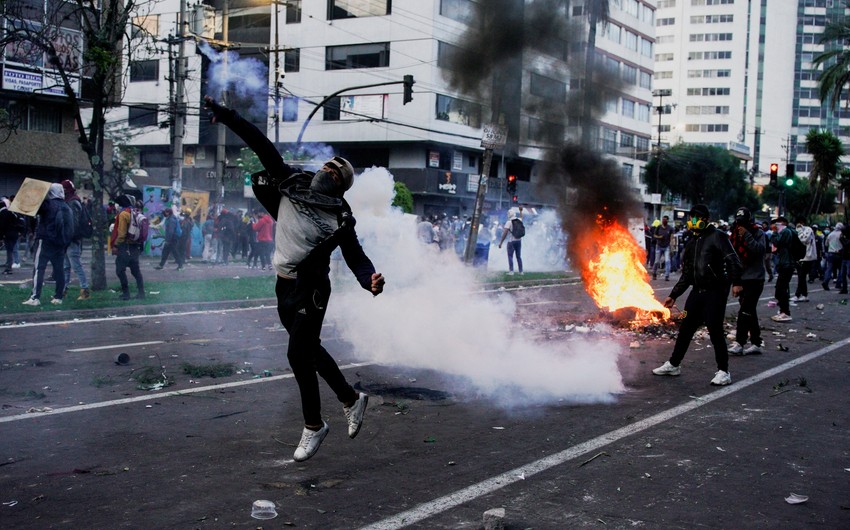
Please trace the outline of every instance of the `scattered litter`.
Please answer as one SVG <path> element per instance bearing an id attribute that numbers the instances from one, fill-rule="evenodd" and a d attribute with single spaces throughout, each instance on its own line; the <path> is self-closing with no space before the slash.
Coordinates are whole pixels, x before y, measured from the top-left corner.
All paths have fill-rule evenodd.
<path id="1" fill-rule="evenodd" d="M 645 446 L 647 448 L 651 448 L 652 446 L 652 444 L 650 443 L 646 443 Z"/>
<path id="2" fill-rule="evenodd" d="M 785 335 L 780 332 L 776 331 L 772 332 L 773 335 L 779 337 L 784 337 Z"/>
<path id="3" fill-rule="evenodd" d="M 506 427 L 498 426 L 494 426 L 496 427 L 491 427 L 495 430 L 504 430 L 505 428 Z"/>
<path id="4" fill-rule="evenodd" d="M 841 305 L 846 305 L 848 304 L 848 300 L 847 299 L 843 299 L 839 301 L 840 306 Z"/>
<path id="5" fill-rule="evenodd" d="M 12 507 L 18 504 L 18 502 L 17 500 L 13 500 L 11 501 L 3 502 L 2 504 L 5 506 Z"/>
<path id="6" fill-rule="evenodd" d="M 799 331 L 796 329 L 788 329 L 788 332 L 791 333 L 796 333 Z"/>
<path id="7" fill-rule="evenodd" d="M 576 326 L 572 324 L 569 324 L 565 326 L 564 330 L 567 332 L 571 332 L 575 330 Z"/>
<path id="8" fill-rule="evenodd" d="M 256 519 L 266 520 L 277 517 L 276 507 L 274 501 L 264 500 L 257 500 L 253 502 L 251 516 Z"/>
<path id="9" fill-rule="evenodd" d="M 272 374 L 271 370 L 264 370 L 263 372 L 263 376 L 265 377 L 269 377 L 273 375 Z"/>
<path id="10" fill-rule="evenodd" d="M 722 452 L 726 452 L 726 450 L 721 447 L 717 446 L 716 448 L 717 450 Z"/>
<path id="11" fill-rule="evenodd" d="M 815 306 L 817 310 L 823 310 L 825 306 L 823 305 L 825 304 L 818 304 Z"/>
<path id="12" fill-rule="evenodd" d="M 449 466 L 453 466 L 456 465 L 456 462 L 452 461 L 450 461 L 446 464 Z"/>
<path id="13" fill-rule="evenodd" d="M 589 459 L 580 464 L 579 467 L 581 467 L 589 463 L 595 459 L 601 456 L 610 456 L 608 453 L 603 451 L 598 453 Z"/>
<path id="14" fill-rule="evenodd" d="M 160 291 L 149 291 L 149 294 L 154 295 L 159 295 L 160 293 Z"/>
<path id="15" fill-rule="evenodd" d="M 777 304 L 778 303 L 774 300 L 771 300 L 767 302 L 767 307 L 775 307 Z"/>
<path id="16" fill-rule="evenodd" d="M 792 493 L 784 500 L 789 504 L 800 504 L 808 501 L 809 497 L 804 495 L 800 495 Z"/>
<path id="17" fill-rule="evenodd" d="M 436 443 L 436 438 L 435 438 L 432 436 L 428 436 L 424 440 L 423 439 L 424 443 Z"/>
<path id="18" fill-rule="evenodd" d="M 409 378 L 409 382 L 412 383 L 414 383 L 418 380 L 415 378 Z"/>
<path id="19" fill-rule="evenodd" d="M 641 346 L 640 342 L 636 341 L 632 341 L 630 344 L 630 348 L 633 349 L 637 349 L 641 347 Z"/>
<path id="20" fill-rule="evenodd" d="M 705 398 L 699 396 L 693 395 L 689 395 L 689 398 L 700 401 L 701 401 Z"/>
<path id="21" fill-rule="evenodd" d="M 27 413 L 45 413 L 52 412 L 53 409 L 49 407 L 32 407 L 26 410 Z"/>
<path id="22" fill-rule="evenodd" d="M 523 471 L 522 473 L 520 473 L 517 477 L 522 480 L 525 480 L 525 475 Z"/>
<path id="23" fill-rule="evenodd" d="M 233 277 L 232 278 L 232 279 L 237 280 L 241 279 L 240 278 L 238 275 Z"/>
<path id="24" fill-rule="evenodd" d="M 591 328 L 587 326 L 575 326 L 575 331 L 579 333 L 589 333 L 591 330 Z"/>
<path id="25" fill-rule="evenodd" d="M 809 332 L 806 336 L 806 338 L 816 338 L 817 336 L 816 334 Z"/>
<path id="26" fill-rule="evenodd" d="M 115 358 L 114 361 L 116 365 L 125 365 L 129 363 L 130 359 L 129 355 L 127 353 L 121 352 L 123 353 L 119 353 Z"/>
<path id="27" fill-rule="evenodd" d="M 789 347 L 785 346 L 784 346 L 780 343 L 778 343 L 777 346 L 777 350 L 784 352 L 785 352 L 789 351 Z"/>
<path id="28" fill-rule="evenodd" d="M 152 408 L 152 405 L 146 405 L 145 408 Z"/>
<path id="29" fill-rule="evenodd" d="M 651 478 L 651 477 L 650 473 L 644 473 L 644 477 L 647 478 Z"/>

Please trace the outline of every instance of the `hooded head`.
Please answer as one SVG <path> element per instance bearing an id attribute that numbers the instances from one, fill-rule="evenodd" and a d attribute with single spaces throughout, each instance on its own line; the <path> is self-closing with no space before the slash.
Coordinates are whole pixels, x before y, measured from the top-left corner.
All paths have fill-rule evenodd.
<path id="1" fill-rule="evenodd" d="M 735 222 L 740 225 L 749 225 L 752 220 L 752 216 L 750 210 L 747 208 L 742 206 L 737 209 L 735 216 Z"/>
<path id="2" fill-rule="evenodd" d="M 320 170 L 315 173 L 310 185 L 310 189 L 320 194 L 336 197 L 340 197 L 353 185 L 354 169 L 350 162 L 340 156 L 336 156 L 326 162 Z"/>
<path id="3" fill-rule="evenodd" d="M 689 210 L 689 218 L 687 222 L 688 229 L 695 231 L 700 231 L 705 229 L 708 225 L 710 214 L 707 206 L 703 204 L 696 204 Z"/>
<path id="4" fill-rule="evenodd" d="M 838 222 L 835 226 L 835 230 L 838 231 L 842 231 L 844 228 L 844 224 L 840 222 Z"/>
<path id="5" fill-rule="evenodd" d="M 133 197 L 129 195 L 121 195 L 115 199 L 116 204 L 123 208 L 131 207 L 136 203 Z"/>
<path id="6" fill-rule="evenodd" d="M 62 185 L 58 183 L 51 184 L 46 198 L 49 200 L 58 198 L 64 200 L 65 195 L 64 193 L 64 189 Z"/>
<path id="7" fill-rule="evenodd" d="M 74 185 L 72 181 L 66 179 L 61 182 L 64 192 L 65 198 L 70 198 L 75 194 L 76 190 Z"/>

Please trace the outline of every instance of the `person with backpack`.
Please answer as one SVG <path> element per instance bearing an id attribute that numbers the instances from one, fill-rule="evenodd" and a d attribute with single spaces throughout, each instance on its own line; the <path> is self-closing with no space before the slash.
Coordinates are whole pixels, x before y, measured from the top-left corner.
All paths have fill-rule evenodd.
<path id="1" fill-rule="evenodd" d="M 783 216 L 779 216 L 771 222 L 775 227 L 770 242 L 777 257 L 776 272 L 775 297 L 779 307 L 778 313 L 770 318 L 776 322 L 792 322 L 790 307 L 790 282 L 794 273 L 796 261 L 792 255 L 791 249 L 793 241 L 798 235 L 789 227 L 787 219 Z"/>
<path id="2" fill-rule="evenodd" d="M 346 263 L 363 289 L 376 296 L 382 293 L 385 281 L 363 250 L 354 227 L 355 223 L 351 210 L 343 195 L 353 185 L 354 169 L 350 162 L 338 156 L 331 157 L 316 173 L 305 173 L 286 164 L 274 144 L 256 127 L 233 110 L 219 105 L 207 95 L 204 106 L 212 112 L 211 122 L 227 126 L 255 152 L 265 169 L 251 176 L 252 189 L 258 201 L 277 222 L 273 266 L 277 275 L 275 289 L 279 319 L 289 334 L 287 356 L 300 391 L 304 426 L 301 438 L 293 456 L 296 461 L 305 461 L 314 455 L 329 431 L 329 427 L 322 417 L 318 376 L 326 381 L 343 407 L 349 438 L 355 438 L 360 430 L 368 402 L 368 395 L 357 391 L 348 383 L 336 362 L 322 345 L 320 336 L 331 293 L 331 284 L 329 276 L 331 254 L 339 247 Z"/>
<path id="3" fill-rule="evenodd" d="M 53 273 L 56 283 L 56 290 L 51 303 L 55 305 L 62 304 L 65 287 L 64 263 L 66 250 L 72 241 L 74 227 L 73 222 L 73 214 L 69 206 L 64 202 L 64 190 L 62 184 L 56 183 L 50 185 L 48 192 L 38 211 L 38 225 L 35 236 L 35 265 L 33 271 L 33 287 L 31 296 L 22 304 L 39 307 L 47 264 L 51 264 L 53 268 Z"/>
<path id="4" fill-rule="evenodd" d="M 120 282 L 122 291 L 120 298 L 124 300 L 130 300 L 129 287 L 126 271 L 127 267 L 135 279 L 137 290 L 137 298 L 141 299 L 145 298 L 144 283 L 138 260 L 148 233 L 143 220 L 138 220 L 138 214 L 134 212 L 135 200 L 131 195 L 121 195 L 114 201 L 121 209 L 116 218 L 111 236 L 111 249 L 116 258 L 115 264 L 117 276 Z"/>
<path id="5" fill-rule="evenodd" d="M 154 268 L 158 270 L 163 269 L 168 259 L 169 255 L 172 255 L 177 263 L 177 271 L 183 270 L 184 266 L 182 248 L 180 244 L 180 240 L 182 236 L 182 227 L 171 207 L 166 207 L 163 211 L 164 218 L 163 223 L 165 227 L 164 244 L 159 265 Z"/>
<path id="6" fill-rule="evenodd" d="M 508 275 L 514 275 L 514 265 L 513 261 L 514 255 L 516 255 L 517 265 L 519 274 L 523 274 L 523 265 L 521 252 L 522 250 L 522 239 L 525 234 L 525 228 L 522 219 L 522 208 L 520 205 L 518 212 L 512 209 L 509 211 L 509 220 L 505 223 L 502 236 L 498 248 L 500 248 L 509 234 L 511 238 L 507 246 L 507 251 L 509 270 Z"/>
<path id="7" fill-rule="evenodd" d="M 76 191 L 74 184 L 68 179 L 61 181 L 65 195 L 65 201 L 71 209 L 73 216 L 73 236 L 66 253 L 64 264 L 65 288 L 66 293 L 71 279 L 72 268 L 79 280 L 80 286 L 80 293 L 76 300 L 86 300 L 90 298 L 90 291 L 86 273 L 81 261 L 83 239 L 92 235 L 91 218 Z"/>
<path id="8" fill-rule="evenodd" d="M 796 267 L 798 280 L 795 295 L 790 301 L 794 303 L 809 302 L 807 282 L 811 269 L 818 260 L 818 256 L 814 231 L 810 227 L 806 226 L 806 218 L 798 217 L 796 221 L 796 229 L 797 235 L 806 248 L 803 258 L 796 263 Z"/>
<path id="9" fill-rule="evenodd" d="M 763 341 L 757 311 L 759 299 L 764 289 L 766 275 L 764 257 L 768 243 L 765 235 L 758 223 L 754 223 L 750 210 L 745 207 L 739 207 L 736 213 L 730 236 L 731 242 L 741 262 L 743 269 L 740 282 L 742 289 L 738 296 L 740 305 L 737 317 L 735 340 L 729 348 L 729 353 L 733 355 L 746 355 L 762 353 Z M 745 348 L 748 339 L 751 344 Z"/>

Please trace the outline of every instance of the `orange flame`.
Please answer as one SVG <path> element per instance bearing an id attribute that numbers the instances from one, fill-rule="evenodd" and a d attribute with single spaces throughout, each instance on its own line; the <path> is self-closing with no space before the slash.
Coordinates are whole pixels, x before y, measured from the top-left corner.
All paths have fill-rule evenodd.
<path id="1" fill-rule="evenodd" d="M 581 272 L 586 290 L 599 308 L 612 312 L 625 308 L 633 308 L 636 312 L 636 319 L 633 323 L 650 321 L 651 322 L 670 319 L 670 310 L 657 300 L 648 279 L 648 274 L 643 265 L 646 255 L 645 251 L 637 242 L 630 232 L 616 221 L 598 215 L 596 221 L 596 229 L 585 231 L 578 239 Z"/>

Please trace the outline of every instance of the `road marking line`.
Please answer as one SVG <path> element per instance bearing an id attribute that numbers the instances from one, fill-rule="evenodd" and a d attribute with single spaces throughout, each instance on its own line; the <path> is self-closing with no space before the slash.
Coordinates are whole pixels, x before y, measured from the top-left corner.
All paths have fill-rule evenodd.
<path id="1" fill-rule="evenodd" d="M 567 449 L 503 473 L 436 499 L 421 504 L 411 509 L 363 527 L 362 530 L 394 530 L 416 523 L 520 481 L 594 451 L 625 438 L 660 424 L 741 390 L 791 368 L 815 359 L 832 351 L 850 344 L 850 337 L 831 345 L 750 377 L 744 380 L 711 392 L 699 399 L 692 399 L 682 404 L 629 425 L 601 435 Z"/>
<path id="2" fill-rule="evenodd" d="M 149 342 L 125 343 L 118 344 L 84 348 L 69 349 L 65 351 L 70 352 L 83 352 L 100 350 L 122 348 L 128 348 L 137 346 L 141 346 L 157 344 L 161 344 L 166 341 L 147 341 Z"/>
<path id="3" fill-rule="evenodd" d="M 23 420 L 40 419 L 60 414 L 83 411 L 107 407 L 184 395 L 216 390 L 269 382 L 292 378 L 293 373 L 280 375 L 200 387 L 196 387 L 115 400 L 59 408 L 43 413 L 26 413 L 0 418 L 0 423 L 4 423 Z M 364 362 L 362 363 L 352 363 L 340 367 L 341 370 L 372 365 L 376 363 Z"/>
<path id="4" fill-rule="evenodd" d="M 272 306 L 261 305 L 251 307 L 222 309 L 200 310 L 181 312 L 172 312 L 152 314 L 101 317 L 97 318 L 77 319 L 58 321 L 36 322 L 25 322 L 18 324 L 0 325 L 0 330 L 33 327 L 78 324 L 125 320 L 148 319 L 176 316 L 205 315 L 210 314 L 249 311 L 264 309 L 276 309 Z"/>

